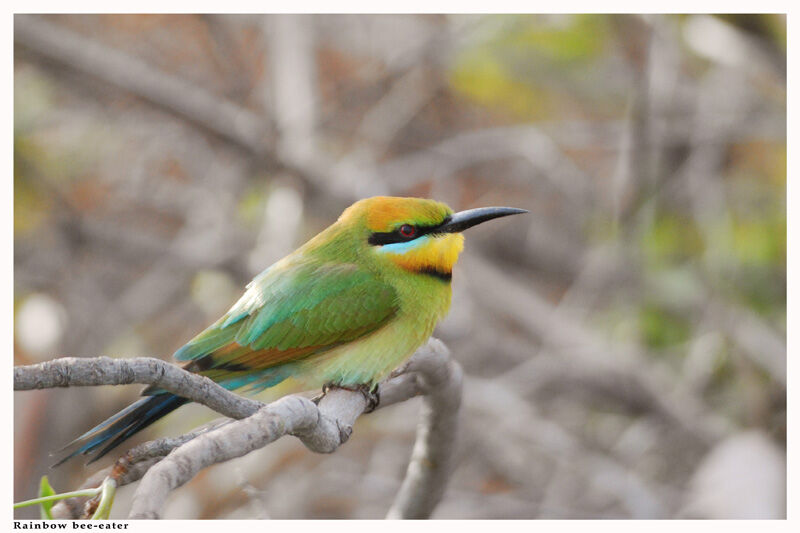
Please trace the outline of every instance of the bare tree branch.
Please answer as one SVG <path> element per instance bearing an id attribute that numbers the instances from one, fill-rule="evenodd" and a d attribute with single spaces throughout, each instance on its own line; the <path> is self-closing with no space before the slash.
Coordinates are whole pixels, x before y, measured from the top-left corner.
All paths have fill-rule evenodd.
<path id="1" fill-rule="evenodd" d="M 130 514 L 130 518 L 159 518 L 161 507 L 171 491 L 187 482 L 203 468 L 241 456 L 260 448 L 287 434 L 297 436 L 309 450 L 319 453 L 332 453 L 351 436 L 353 423 L 367 409 L 367 400 L 362 393 L 343 389 L 333 389 L 324 396 L 318 405 L 303 396 L 288 396 L 268 405 L 238 397 L 209 380 L 155 359 L 147 358 L 124 360 L 102 357 L 94 359 L 66 358 L 44 363 L 15 368 L 15 390 L 88 385 L 140 383 L 152 384 L 211 407 L 217 411 L 242 420 L 216 422 L 179 437 L 162 439 L 143 444 L 131 450 L 110 469 L 87 480 L 86 486 L 95 485 L 108 475 L 116 478 L 119 486 L 141 479 Z M 404 483 L 388 515 L 392 518 L 424 518 L 429 516 L 442 496 L 450 473 L 461 394 L 462 372 L 460 366 L 450 358 L 446 346 L 438 339 L 430 339 L 403 367 L 379 385 L 380 407 L 403 401 L 418 395 L 425 395 L 416 444 Z M 64 501 L 55 511 L 61 516 L 80 515 L 80 501 Z"/>
<path id="2" fill-rule="evenodd" d="M 204 405 L 226 416 L 238 419 L 250 416 L 264 405 L 259 402 L 239 396 L 223 388 L 208 378 L 186 371 L 176 366 L 154 358 L 116 359 L 108 357 L 96 358 L 63 358 L 33 365 L 14 367 L 14 390 L 29 390 L 55 387 L 116 385 L 136 383 L 152 385 Z"/>
<path id="3" fill-rule="evenodd" d="M 75 520 L 81 518 L 84 513 L 84 506 L 88 499 L 84 497 L 76 497 L 58 501 L 51 509 L 54 518 L 59 519 L 68 519 Z M 145 460 L 143 460 L 130 467 L 124 474 L 116 478 L 118 487 L 132 483 L 139 480 L 144 474 L 148 470 L 161 459 L 159 456 Z M 103 482 L 112 472 L 116 465 L 112 465 L 97 472 L 88 478 L 78 489 L 96 488 L 100 486 Z"/>
<path id="4" fill-rule="evenodd" d="M 287 434 L 296 435 L 310 450 L 320 453 L 331 453 L 350 438 L 353 423 L 365 410 L 367 403 L 363 394 L 342 389 L 333 389 L 323 398 L 318 406 L 308 399 L 298 396 L 285 397 L 262 408 L 252 416 L 207 433 L 176 449 L 144 475 L 135 495 L 130 518 L 157 518 L 169 492 L 189 481 L 203 468 L 241 456 L 260 448 Z M 426 395 L 416 444 L 404 483 L 389 514 L 390 518 L 424 518 L 429 516 L 442 496 L 450 470 L 461 388 L 461 369 L 449 356 L 447 349 L 439 340 L 431 339 L 426 346 L 419 350 L 402 370 L 379 387 L 379 393 L 387 399 L 386 405 L 420 394 Z"/>
<path id="5" fill-rule="evenodd" d="M 386 518 L 417 519 L 428 518 L 442 497 L 453 466 L 452 461 L 457 430 L 459 408 L 461 403 L 462 371 L 459 365 L 449 357 L 445 346 L 436 339 L 428 344 L 432 349 L 430 357 L 414 359 L 404 368 L 404 372 L 415 372 L 419 377 L 419 384 L 424 395 L 423 406 L 417 429 L 417 438 L 403 484 Z"/>
<path id="6" fill-rule="evenodd" d="M 336 422 L 328 419 L 322 422 L 322 414 L 311 400 L 297 396 L 289 396 L 267 405 L 246 419 L 229 425 L 197 438 L 178 448 L 148 471 L 142 479 L 134 497 L 129 519 L 159 518 L 161 509 L 171 491 L 183 485 L 197 474 L 203 468 L 239 457 L 262 447 L 287 434 L 309 432 L 316 425 L 324 432 L 336 427 Z M 325 437 L 334 439 L 337 437 L 326 433 Z M 366 405 L 365 401 L 361 406 L 361 411 Z"/>
<path id="7" fill-rule="evenodd" d="M 143 443 L 129 450 L 112 465 L 97 472 L 90 477 L 79 488 L 98 488 L 109 475 L 116 481 L 117 488 L 140 480 L 150 468 L 177 447 L 206 432 L 231 422 L 229 418 L 220 418 L 178 437 L 166 437 Z M 59 501 L 53 506 L 52 513 L 56 518 L 77 519 L 81 517 L 83 512 L 83 504 L 88 499 L 84 497 L 77 497 Z"/>

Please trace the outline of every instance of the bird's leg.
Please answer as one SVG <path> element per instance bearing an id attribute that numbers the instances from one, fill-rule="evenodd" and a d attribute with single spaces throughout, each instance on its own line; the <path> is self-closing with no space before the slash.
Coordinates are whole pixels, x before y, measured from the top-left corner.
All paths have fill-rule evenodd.
<path id="1" fill-rule="evenodd" d="M 367 404 L 364 413 L 370 413 L 376 409 L 380 402 L 380 397 L 377 384 L 371 387 L 367 384 L 363 384 L 354 386 L 346 386 L 330 382 L 323 385 L 321 394 L 320 394 L 311 399 L 314 403 L 318 404 L 327 393 L 333 388 L 337 388 L 361 393 L 365 397 Z"/>

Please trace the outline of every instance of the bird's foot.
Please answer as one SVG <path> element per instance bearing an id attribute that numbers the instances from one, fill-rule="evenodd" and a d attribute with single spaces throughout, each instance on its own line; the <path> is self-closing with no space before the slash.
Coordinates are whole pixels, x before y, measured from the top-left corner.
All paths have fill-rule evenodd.
<path id="1" fill-rule="evenodd" d="M 370 413 L 375 410 L 376 410 L 380 402 L 380 397 L 377 384 L 372 387 L 366 384 L 364 384 L 353 386 L 347 386 L 331 383 L 327 383 L 323 385 L 321 394 L 313 398 L 314 403 L 318 404 L 321 400 L 331 389 L 336 388 L 347 390 L 355 392 L 360 392 L 364 397 L 367 403 L 364 413 Z"/>
<path id="2" fill-rule="evenodd" d="M 378 384 L 371 387 L 368 385 L 363 385 L 358 389 L 364 396 L 367 402 L 367 405 L 365 409 L 364 413 L 370 413 L 377 409 L 380 403 L 380 394 L 378 388 Z"/>

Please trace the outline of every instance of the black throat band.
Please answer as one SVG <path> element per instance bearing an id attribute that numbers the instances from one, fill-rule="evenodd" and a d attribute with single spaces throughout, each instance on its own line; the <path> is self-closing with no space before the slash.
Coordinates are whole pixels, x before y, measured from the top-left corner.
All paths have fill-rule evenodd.
<path id="1" fill-rule="evenodd" d="M 425 267 L 414 272 L 431 276 L 445 282 L 450 282 L 452 278 L 452 272 L 448 271 L 442 271 L 437 269 L 433 267 Z"/>

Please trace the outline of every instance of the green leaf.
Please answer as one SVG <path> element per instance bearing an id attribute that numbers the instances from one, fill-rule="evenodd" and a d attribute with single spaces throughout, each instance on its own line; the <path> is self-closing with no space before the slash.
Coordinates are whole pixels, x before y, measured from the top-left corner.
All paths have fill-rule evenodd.
<path id="1" fill-rule="evenodd" d="M 45 475 L 40 479 L 39 496 L 40 498 L 55 495 L 56 493 L 50 484 L 47 476 Z M 53 505 L 53 501 L 45 501 L 41 503 L 40 513 L 43 520 L 53 520 L 51 509 Z"/>

